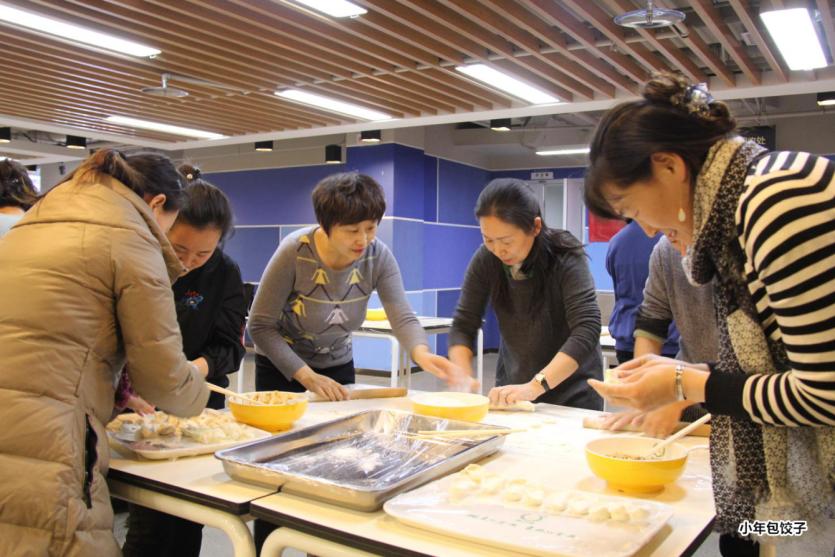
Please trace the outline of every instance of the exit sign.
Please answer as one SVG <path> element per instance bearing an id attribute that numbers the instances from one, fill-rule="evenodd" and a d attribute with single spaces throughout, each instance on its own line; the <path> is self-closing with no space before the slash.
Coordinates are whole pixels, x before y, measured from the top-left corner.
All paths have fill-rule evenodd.
<path id="1" fill-rule="evenodd" d="M 535 171 L 531 173 L 531 180 L 553 180 L 554 176 L 552 171 Z"/>

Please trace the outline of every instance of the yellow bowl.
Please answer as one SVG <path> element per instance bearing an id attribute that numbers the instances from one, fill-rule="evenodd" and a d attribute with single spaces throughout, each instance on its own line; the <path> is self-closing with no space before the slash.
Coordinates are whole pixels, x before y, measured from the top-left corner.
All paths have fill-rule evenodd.
<path id="1" fill-rule="evenodd" d="M 387 316 L 383 308 L 378 308 L 372 309 L 368 308 L 366 312 L 366 320 L 379 321 L 386 320 Z"/>
<path id="2" fill-rule="evenodd" d="M 666 447 L 663 458 L 641 460 L 629 459 L 628 455 L 643 455 L 659 440 L 651 438 L 623 436 L 625 437 L 606 437 L 591 441 L 586 445 L 585 452 L 588 463 L 593 473 L 607 482 L 610 487 L 624 492 L 641 493 L 652 493 L 662 490 L 666 484 L 674 482 L 682 473 L 687 459 L 687 449 L 676 442 Z"/>
<path id="3" fill-rule="evenodd" d="M 289 429 L 295 421 L 299 419 L 305 412 L 307 408 L 307 398 L 299 393 L 280 393 L 286 396 L 288 402 L 281 404 L 271 404 L 257 405 L 246 403 L 239 399 L 229 398 L 228 403 L 230 410 L 237 421 L 271 432 L 283 431 Z M 260 400 L 269 400 L 270 396 L 277 398 L 273 393 L 279 393 L 278 391 L 269 392 L 250 392 L 244 394 Z"/>
<path id="4" fill-rule="evenodd" d="M 473 393 L 457 392 L 436 392 L 417 395 L 412 398 L 413 408 L 415 412 L 419 414 L 447 419 L 479 422 L 487 415 L 489 408 L 489 399 L 485 396 Z"/>

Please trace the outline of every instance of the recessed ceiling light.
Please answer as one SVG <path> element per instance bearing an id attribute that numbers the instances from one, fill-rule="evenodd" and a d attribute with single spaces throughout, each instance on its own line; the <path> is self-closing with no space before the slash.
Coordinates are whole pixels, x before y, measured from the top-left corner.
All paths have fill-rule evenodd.
<path id="1" fill-rule="evenodd" d="M 457 66 L 456 70 L 485 83 L 494 88 L 525 100 L 532 104 L 547 104 L 560 103 L 559 99 L 508 74 L 504 73 L 484 64 L 470 64 L 472 65 Z"/>
<path id="2" fill-rule="evenodd" d="M 831 106 L 835 105 L 835 92 L 821 92 L 816 95 L 816 101 L 817 105 L 822 107 L 827 106 Z"/>
<path id="3" fill-rule="evenodd" d="M 761 12 L 760 16 L 788 66 L 792 70 L 808 70 L 827 66 L 827 62 L 809 10 L 805 8 L 794 8 Z"/>
<path id="4" fill-rule="evenodd" d="M 381 130 L 365 130 L 360 132 L 360 141 L 364 143 L 377 143 L 381 142 Z"/>
<path id="5" fill-rule="evenodd" d="M 147 57 L 159 55 L 161 51 L 155 48 L 94 30 L 4 5 L 0 5 L 0 20 L 66 39 L 138 57 Z"/>
<path id="6" fill-rule="evenodd" d="M 574 155 L 582 154 L 586 154 L 590 152 L 590 147 L 566 147 L 568 148 L 563 148 L 545 149 L 536 151 L 536 154 L 542 156 Z"/>
<path id="7" fill-rule="evenodd" d="M 69 149 L 86 149 L 87 143 L 86 137 L 78 136 L 66 135 L 66 147 Z"/>
<path id="8" fill-rule="evenodd" d="M 219 139 L 225 137 L 224 135 L 212 132 L 155 122 L 128 117 L 118 116 L 110 116 L 105 119 L 109 122 L 136 128 L 147 129 L 175 135 L 179 135 L 201 139 Z"/>
<path id="9" fill-rule="evenodd" d="M 325 164 L 342 164 L 342 149 L 341 145 L 337 144 L 330 144 L 325 146 Z"/>
<path id="10" fill-rule="evenodd" d="M 324 109 L 329 111 L 343 114 L 362 119 L 374 121 L 392 119 L 391 115 L 378 111 L 370 109 L 351 103 L 312 93 L 298 89 L 285 89 L 287 90 L 276 91 L 275 95 L 290 100 Z"/>
<path id="11" fill-rule="evenodd" d="M 256 142 L 254 147 L 255 151 L 260 152 L 272 152 L 274 147 L 273 140 L 267 140 L 265 141 L 260 141 Z"/>
<path id="12" fill-rule="evenodd" d="M 336 18 L 355 17 L 365 14 L 367 10 L 346 0 L 293 0 L 297 3 Z"/>
<path id="13" fill-rule="evenodd" d="M 506 132 L 511 130 L 511 118 L 503 118 L 501 119 L 494 119 L 490 120 L 490 129 L 494 131 L 502 132 Z"/>
<path id="14" fill-rule="evenodd" d="M 0 127 L 0 143 L 11 143 L 11 127 Z"/>

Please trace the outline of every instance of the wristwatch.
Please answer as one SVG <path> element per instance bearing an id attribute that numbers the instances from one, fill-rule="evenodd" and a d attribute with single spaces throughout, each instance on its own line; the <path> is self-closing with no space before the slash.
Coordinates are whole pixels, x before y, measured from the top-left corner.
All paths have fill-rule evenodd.
<path id="1" fill-rule="evenodd" d="M 683 388 L 682 379 L 684 368 L 683 364 L 677 364 L 675 367 L 675 392 L 677 401 L 682 401 L 686 399 Z"/>
<path id="2" fill-rule="evenodd" d="M 545 374 L 540 372 L 534 376 L 534 380 L 540 383 L 546 393 L 552 390 L 547 381 Z"/>

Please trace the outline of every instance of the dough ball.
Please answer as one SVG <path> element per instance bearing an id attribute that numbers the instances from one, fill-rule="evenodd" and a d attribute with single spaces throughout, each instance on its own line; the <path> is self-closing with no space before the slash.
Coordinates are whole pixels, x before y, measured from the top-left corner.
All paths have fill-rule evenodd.
<path id="1" fill-rule="evenodd" d="M 612 519 L 617 521 L 624 522 L 628 521 L 630 517 L 624 505 L 616 503 L 614 504 L 609 504 L 608 509 L 610 515 Z"/>
<path id="2" fill-rule="evenodd" d="M 587 500 L 583 499 L 576 499 L 569 502 L 567 506 L 567 510 L 571 515 L 578 516 L 584 516 L 588 514 L 590 506 L 590 504 Z"/>
<path id="3" fill-rule="evenodd" d="M 470 464 L 464 468 L 463 473 L 471 480 L 479 484 L 483 479 L 486 473 L 482 466 L 475 464 Z"/>
<path id="4" fill-rule="evenodd" d="M 452 499 L 460 499 L 474 493 L 478 490 L 478 484 L 467 478 L 461 478 L 454 482 L 449 489 L 449 494 Z"/>
<path id="5" fill-rule="evenodd" d="M 537 507 L 541 506 L 545 498 L 545 494 L 544 490 L 538 487 L 528 487 L 525 491 L 523 500 L 524 504 L 530 507 Z"/>
<path id="6" fill-rule="evenodd" d="M 505 488 L 503 492 L 502 497 L 505 501 L 512 502 L 516 502 L 520 501 L 523 497 L 525 491 L 522 485 L 516 484 L 510 484 Z"/>
<path id="7" fill-rule="evenodd" d="M 544 502 L 546 510 L 551 513 L 558 514 L 566 510 L 568 503 L 568 494 L 564 492 L 558 492 L 550 495 Z"/>
<path id="8" fill-rule="evenodd" d="M 629 505 L 626 510 L 629 516 L 630 520 L 638 522 L 643 521 L 647 519 L 649 515 L 649 511 L 644 506 L 638 505 Z"/>
<path id="9" fill-rule="evenodd" d="M 482 479 L 481 485 L 482 491 L 486 494 L 490 495 L 494 495 L 500 492 L 505 485 L 505 481 L 503 477 L 492 475 L 488 475 Z"/>
<path id="10" fill-rule="evenodd" d="M 590 520 L 598 522 L 604 521 L 610 519 L 610 514 L 608 510 L 607 505 L 598 503 L 590 506 L 588 515 Z"/>

